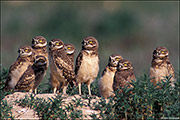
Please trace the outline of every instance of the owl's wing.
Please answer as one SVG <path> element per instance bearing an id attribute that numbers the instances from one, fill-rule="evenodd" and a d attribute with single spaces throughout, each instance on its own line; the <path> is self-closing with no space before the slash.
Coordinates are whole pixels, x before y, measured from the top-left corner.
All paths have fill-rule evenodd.
<path id="1" fill-rule="evenodd" d="M 53 58 L 58 66 L 59 67 L 61 67 L 71 70 L 73 69 L 73 62 L 71 60 L 65 53 L 61 52 L 56 52 L 58 53 L 54 54 Z M 59 62 L 59 66 L 58 64 Z"/>
<path id="2" fill-rule="evenodd" d="M 128 79 L 130 83 L 133 79 L 135 82 L 136 78 L 134 74 L 133 70 L 131 70 L 130 72 L 129 70 L 129 74 Z"/>
<path id="3" fill-rule="evenodd" d="M 130 71 L 130 74 L 127 79 L 128 81 L 129 88 L 130 87 L 134 87 L 130 84 L 131 82 L 136 80 L 136 78 L 133 72 L 134 71 Z"/>
<path id="4" fill-rule="evenodd" d="M 167 67 L 169 74 L 171 74 L 174 79 L 175 73 L 174 72 L 174 68 L 172 64 L 171 65 L 170 61 L 167 61 L 167 65 L 168 69 Z"/>
<path id="5" fill-rule="evenodd" d="M 11 75 L 9 73 L 6 79 L 5 86 L 1 89 L 7 90 L 11 89 L 8 83 L 9 83 L 11 79 Z"/>
<path id="6" fill-rule="evenodd" d="M 115 74 L 114 78 L 113 87 L 113 88 L 115 92 L 122 83 L 121 82 L 121 80 L 125 79 L 121 76 L 120 72 L 117 71 Z"/>
<path id="7" fill-rule="evenodd" d="M 60 56 L 63 54 L 60 55 L 58 55 L 56 56 L 55 54 L 54 58 L 55 64 L 57 67 L 58 68 L 62 70 L 63 72 L 63 76 L 66 77 L 64 78 L 68 80 L 68 83 L 69 81 L 71 85 L 73 80 L 74 82 L 75 80 L 75 74 L 73 68 L 73 64 L 71 60 L 69 59 L 67 55 Z"/>
<path id="8" fill-rule="evenodd" d="M 35 74 L 32 68 L 31 69 L 31 64 L 21 77 L 17 84 L 16 83 L 15 89 L 22 90 L 27 89 L 30 85 L 31 84 L 33 83 L 31 82 L 35 82 Z"/>
<path id="9" fill-rule="evenodd" d="M 8 75 L 6 79 L 5 86 L 6 87 L 2 88 L 7 90 L 10 89 L 9 85 L 7 84 L 11 81 L 11 77 L 12 75 L 14 70 L 18 68 L 22 65 L 23 60 L 18 57 L 16 61 L 10 66 Z"/>
<path id="10" fill-rule="evenodd" d="M 81 51 L 78 56 L 76 60 L 75 71 L 76 76 L 77 74 L 77 73 L 81 65 L 82 60 L 83 56 L 83 52 Z"/>
<path id="11" fill-rule="evenodd" d="M 74 64 L 74 53 L 70 55 L 67 55 L 71 60 Z"/>
<path id="12" fill-rule="evenodd" d="M 16 61 L 10 66 L 9 72 L 10 74 L 12 70 L 13 71 L 18 68 L 19 68 L 19 65 L 20 67 L 23 63 L 24 61 L 25 63 L 25 60 L 20 58 L 19 56 Z"/>
<path id="13" fill-rule="evenodd" d="M 170 80 L 171 82 L 171 86 L 174 87 L 175 86 L 174 83 L 176 81 L 175 77 L 174 68 L 172 64 L 171 65 L 170 61 L 167 62 L 167 68 L 168 66 L 167 70 L 168 68 L 168 73 L 172 76 Z"/>
<path id="14" fill-rule="evenodd" d="M 103 70 L 102 75 L 103 76 L 107 71 L 107 67 Z"/>
<path id="15" fill-rule="evenodd" d="M 66 78 L 72 87 L 73 85 L 73 81 L 75 81 L 75 75 L 74 71 L 70 71 L 66 69 L 63 69 L 63 75 L 65 78 L 65 80 Z"/>

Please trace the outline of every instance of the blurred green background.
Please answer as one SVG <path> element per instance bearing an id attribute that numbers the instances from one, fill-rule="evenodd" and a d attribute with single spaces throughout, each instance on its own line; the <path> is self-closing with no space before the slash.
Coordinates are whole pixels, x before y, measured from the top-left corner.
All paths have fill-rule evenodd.
<path id="1" fill-rule="evenodd" d="M 179 24 L 178 17 L 179 19 L 178 6 L 178 2 L 29 2 L 2 2 L 2 39 L 1 46 L 2 66 L 8 68 L 14 62 L 18 55 L 17 51 L 19 46 L 26 44 L 31 44 L 32 37 L 39 35 L 43 36 L 49 41 L 54 38 L 60 38 L 66 43 L 71 43 L 75 45 L 76 49 L 76 57 L 81 48 L 81 43 L 83 38 L 90 35 L 95 37 L 99 41 L 100 69 L 100 75 L 107 64 L 109 55 L 114 53 L 118 53 L 133 63 L 135 74 L 138 76 L 148 72 L 151 64 L 152 54 L 153 50 L 158 46 L 164 46 L 168 48 L 170 52 L 170 59 L 174 66 L 175 70 L 179 69 L 179 46 L 178 30 Z"/>

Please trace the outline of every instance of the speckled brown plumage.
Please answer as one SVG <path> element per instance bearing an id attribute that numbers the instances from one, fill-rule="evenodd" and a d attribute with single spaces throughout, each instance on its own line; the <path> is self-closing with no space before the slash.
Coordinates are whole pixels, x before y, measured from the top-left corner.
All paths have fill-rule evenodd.
<path id="1" fill-rule="evenodd" d="M 51 71 L 50 76 L 51 76 L 50 81 L 53 88 L 54 93 L 56 93 L 56 90 L 62 88 L 63 88 L 63 94 L 66 94 L 66 90 L 69 83 L 72 85 L 73 85 L 73 81 L 75 81 L 75 75 L 74 71 L 73 66 L 74 63 L 71 60 L 66 54 L 64 50 L 64 43 L 59 39 L 54 39 L 50 41 L 49 46 L 49 52 L 50 66 Z"/>
<path id="2" fill-rule="evenodd" d="M 15 90 L 18 91 L 28 91 L 33 92 L 38 86 L 42 80 L 42 79 L 44 76 L 46 69 L 47 60 L 46 59 L 44 56 L 36 56 L 35 60 L 33 65 L 29 65 L 28 68 L 21 77 L 16 86 L 15 85 Z M 36 95 L 36 90 L 35 93 Z"/>
<path id="3" fill-rule="evenodd" d="M 166 76 L 170 76 L 171 74 L 171 80 L 170 78 L 172 88 L 174 85 L 175 78 L 174 77 L 174 70 L 173 66 L 170 61 L 169 58 L 169 52 L 167 48 L 160 46 L 156 48 L 153 52 L 153 58 L 151 64 L 150 72 L 151 82 L 155 85 L 159 82 L 161 82 L 161 80 L 165 79 Z"/>
<path id="4" fill-rule="evenodd" d="M 114 91 L 117 91 L 115 90 L 120 89 L 119 93 L 123 92 L 122 89 L 119 88 L 123 88 L 127 86 L 128 86 L 128 88 L 132 87 L 132 85 L 130 84 L 132 80 L 135 80 L 136 79 L 133 71 L 133 67 L 131 63 L 127 60 L 123 60 L 125 59 L 121 60 L 120 60 L 118 65 L 116 73 L 115 72 L 113 87 Z"/>
<path id="5" fill-rule="evenodd" d="M 18 49 L 18 51 L 19 55 L 15 62 L 10 66 L 8 75 L 6 81 L 5 86 L 5 90 L 13 89 L 19 80 L 19 79 L 24 72 L 25 72 L 29 65 L 32 65 L 34 60 L 34 53 L 32 48 L 30 47 L 32 46 L 24 45 L 22 46 Z"/>

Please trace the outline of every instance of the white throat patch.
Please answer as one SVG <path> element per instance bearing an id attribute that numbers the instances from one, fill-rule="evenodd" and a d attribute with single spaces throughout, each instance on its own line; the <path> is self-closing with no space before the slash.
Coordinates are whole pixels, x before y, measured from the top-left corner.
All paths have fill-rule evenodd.
<path id="1" fill-rule="evenodd" d="M 30 56 L 32 53 L 32 51 L 28 53 L 21 53 L 20 57 L 21 56 Z"/>
<path id="2" fill-rule="evenodd" d="M 59 49 L 63 47 L 63 45 L 59 45 L 61 46 L 56 46 L 54 47 Z"/>
<path id="3" fill-rule="evenodd" d="M 65 51 L 68 53 L 66 54 L 70 54 L 74 53 L 74 49 L 73 51 L 67 51 L 69 50 Z"/>
<path id="4" fill-rule="evenodd" d="M 47 42 L 43 43 L 45 44 L 35 44 L 32 46 L 39 47 L 43 47 L 47 45 Z"/>

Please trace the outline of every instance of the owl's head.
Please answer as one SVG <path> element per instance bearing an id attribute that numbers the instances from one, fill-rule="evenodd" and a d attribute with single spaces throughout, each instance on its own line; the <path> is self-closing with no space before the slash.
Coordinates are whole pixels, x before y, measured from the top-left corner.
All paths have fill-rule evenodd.
<path id="1" fill-rule="evenodd" d="M 113 67 L 117 67 L 119 61 L 123 59 L 123 57 L 118 54 L 111 54 L 113 55 L 109 56 L 109 60 L 108 64 Z"/>
<path id="2" fill-rule="evenodd" d="M 119 61 L 117 69 L 120 71 L 125 70 L 133 69 L 133 67 L 131 63 L 132 62 L 130 62 L 127 60 L 124 59 Z"/>
<path id="3" fill-rule="evenodd" d="M 82 44 L 83 49 L 88 50 L 97 50 L 99 46 L 98 43 L 98 41 L 96 40 L 97 39 L 91 36 L 87 36 L 89 37 L 84 38 Z"/>
<path id="4" fill-rule="evenodd" d="M 64 49 L 64 44 L 62 40 L 58 39 L 52 39 L 49 43 L 49 50 L 57 50 Z"/>
<path id="5" fill-rule="evenodd" d="M 47 65 L 47 61 L 45 57 L 40 55 L 39 55 L 35 57 L 34 64 L 36 66 L 46 66 Z"/>
<path id="6" fill-rule="evenodd" d="M 20 57 L 24 57 L 31 56 L 33 53 L 33 48 L 32 50 L 31 46 L 27 45 L 22 45 L 24 46 L 20 46 L 18 50 L 18 52 Z"/>
<path id="7" fill-rule="evenodd" d="M 46 38 L 45 38 L 42 36 L 36 36 L 32 38 L 32 47 L 35 48 L 41 48 L 46 46 L 47 44 Z"/>
<path id="8" fill-rule="evenodd" d="M 70 44 L 65 44 L 64 47 L 66 54 L 70 55 L 75 53 L 75 49 L 74 45 Z"/>
<path id="9" fill-rule="evenodd" d="M 169 56 L 169 52 L 167 48 L 165 47 L 160 46 L 156 48 L 153 53 L 153 57 L 156 58 L 164 58 Z"/>

